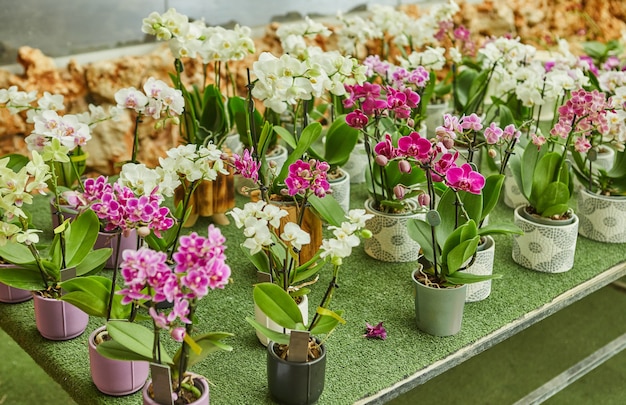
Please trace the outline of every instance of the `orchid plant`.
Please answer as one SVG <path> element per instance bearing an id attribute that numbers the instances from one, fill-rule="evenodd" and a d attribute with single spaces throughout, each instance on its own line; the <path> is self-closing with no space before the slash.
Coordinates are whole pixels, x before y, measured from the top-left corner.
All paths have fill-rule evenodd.
<path id="1" fill-rule="evenodd" d="M 341 311 L 334 311 L 329 308 L 335 291 L 338 286 L 339 271 L 344 260 L 350 256 L 353 248 L 359 245 L 360 239 L 370 237 L 371 233 L 365 229 L 365 222 L 373 216 L 360 209 L 350 211 L 346 216 L 347 221 L 342 222 L 340 226 L 329 226 L 333 234 L 332 238 L 324 239 L 315 259 L 323 261 L 316 266 L 323 266 L 327 261 L 333 266 L 332 277 L 312 320 L 305 326 L 301 313 L 293 299 L 294 288 L 286 290 L 277 284 L 271 283 L 260 283 L 255 285 L 253 295 L 254 301 L 265 315 L 283 328 L 282 332 L 273 331 L 250 317 L 245 318 L 249 323 L 275 343 L 289 346 L 290 336 L 284 331 L 289 330 L 306 331 L 312 336 L 329 335 L 339 323 L 345 324 Z M 273 257 L 282 254 L 288 255 L 301 244 L 306 242 L 306 233 L 297 232 L 288 232 L 285 226 L 285 232 L 278 237 L 269 235 L 268 244 L 264 249 L 273 249 L 276 245 L 280 245 L 284 251 L 274 250 L 270 252 Z M 311 269 L 301 272 L 299 268 L 289 265 L 290 273 L 283 276 L 293 276 L 295 282 L 305 276 L 310 276 Z M 306 355 L 307 361 L 312 360 L 318 350 L 314 350 L 320 343 L 310 339 Z M 258 229 L 268 229 L 264 219 L 253 218 L 247 224 L 259 225 Z M 293 234 L 299 234 L 299 238 L 293 238 Z M 287 260 L 293 262 L 293 258 Z"/>
<path id="2" fill-rule="evenodd" d="M 98 233 L 98 220 L 94 212 L 85 212 L 72 221 L 66 219 L 54 231 L 55 235 L 50 245 L 46 246 L 40 243 L 39 235 L 42 231 L 33 227 L 31 216 L 25 206 L 33 203 L 31 192 L 43 193 L 51 176 L 51 169 L 37 151 L 33 150 L 31 159 L 19 168 L 10 166 L 11 157 L 0 158 L 0 198 L 0 210 L 2 217 L 0 224 L 0 256 L 6 261 L 15 265 L 15 268 L 1 269 L 0 281 L 12 287 L 39 292 L 53 298 L 58 298 L 61 294 L 60 283 L 63 277 L 62 272 L 66 269 L 74 268 L 77 276 L 86 275 L 100 270 L 111 254 L 111 249 L 93 249 Z M 44 146 L 44 156 L 46 151 L 51 146 Z"/>
<path id="3" fill-rule="evenodd" d="M 233 334 L 222 332 L 208 332 L 193 336 L 194 328 L 198 326 L 196 312 L 200 300 L 213 290 L 222 289 L 228 284 L 231 273 L 230 267 L 226 263 L 225 238 L 219 229 L 209 224 L 206 238 L 194 232 L 180 237 L 180 243 L 173 255 L 173 264 L 169 264 L 167 254 L 147 247 L 124 251 L 121 272 L 125 287 L 116 293 L 122 296 L 121 304 L 134 304 L 147 309 L 152 322 L 152 330 L 140 324 L 117 320 L 107 322 L 107 330 L 112 339 L 98 345 L 97 351 L 105 357 L 122 360 L 142 360 L 167 366 L 171 374 L 172 390 L 169 398 L 158 398 L 159 403 L 170 403 L 185 395 L 198 395 L 193 383 L 194 377 L 188 373 L 189 368 L 212 353 L 221 350 L 229 351 L 233 349 L 222 341 Z M 175 341 L 181 344 L 173 358 L 164 348 L 161 335 L 165 331 Z M 168 310 L 157 310 L 157 304 L 164 301 L 173 302 L 173 307 Z"/>
<path id="4" fill-rule="evenodd" d="M 242 98 L 237 96 L 236 82 L 229 68 L 229 62 L 241 60 L 255 51 L 255 44 L 251 37 L 251 28 L 237 25 L 232 30 L 217 26 L 207 26 L 203 20 L 190 21 L 188 17 L 171 8 L 162 14 L 155 12 L 143 19 L 142 30 L 146 34 L 155 36 L 158 40 L 167 42 L 174 59 L 175 74 L 169 74 L 175 87 L 183 96 L 184 109 L 181 132 L 184 142 L 189 144 L 204 145 L 211 143 L 221 147 L 233 127 L 238 115 L 244 115 L 245 104 Z M 182 74 L 185 60 L 199 60 L 202 64 L 202 77 L 199 82 L 189 87 L 185 85 Z M 214 64 L 214 83 L 208 84 L 208 66 Z M 232 89 L 222 83 L 222 76 L 230 79 Z M 246 137 L 242 129 L 238 128 L 241 137 Z M 228 98 L 223 93 L 224 89 L 231 94 Z"/>

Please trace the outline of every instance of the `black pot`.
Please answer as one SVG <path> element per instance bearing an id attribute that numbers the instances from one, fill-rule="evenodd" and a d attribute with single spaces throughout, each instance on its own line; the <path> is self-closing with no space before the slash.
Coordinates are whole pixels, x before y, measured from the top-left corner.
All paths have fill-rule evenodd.
<path id="1" fill-rule="evenodd" d="M 268 386 L 270 393 L 275 400 L 281 404 L 288 405 L 298 405 L 315 404 L 323 392 L 325 379 L 326 355 L 325 345 L 321 344 L 321 356 L 315 360 L 303 363 L 286 361 L 280 358 L 274 350 L 275 343 L 270 341 L 267 347 L 268 354 L 267 359 L 267 370 Z"/>

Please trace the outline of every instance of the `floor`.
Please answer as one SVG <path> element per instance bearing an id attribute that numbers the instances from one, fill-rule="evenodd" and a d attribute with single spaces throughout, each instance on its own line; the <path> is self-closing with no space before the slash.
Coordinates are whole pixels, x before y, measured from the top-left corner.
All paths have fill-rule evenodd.
<path id="1" fill-rule="evenodd" d="M 512 404 L 530 392 L 614 339 L 626 332 L 626 290 L 614 285 L 610 285 L 494 347 L 388 403 L 389 405 L 468 404 Z M 45 403 L 49 405 L 75 405 L 69 396 L 37 366 L 31 358 L 17 346 L 13 340 L 0 329 L 0 405 L 16 405 L 36 403 Z M 577 381 L 544 403 L 554 405 L 573 405 L 582 404 L 609 405 L 626 403 L 626 350 Z"/>

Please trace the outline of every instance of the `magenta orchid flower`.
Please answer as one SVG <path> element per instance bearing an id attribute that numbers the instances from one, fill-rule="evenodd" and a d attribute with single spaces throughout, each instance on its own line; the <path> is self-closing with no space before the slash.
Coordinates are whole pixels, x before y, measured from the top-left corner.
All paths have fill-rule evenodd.
<path id="1" fill-rule="evenodd" d="M 236 174 L 238 174 L 245 178 L 252 180 L 256 183 L 258 180 L 258 175 L 260 167 L 260 163 L 255 160 L 252 155 L 254 148 L 249 149 L 251 150 L 245 149 L 243 155 L 233 154 L 231 161 L 235 169 Z"/>
<path id="2" fill-rule="evenodd" d="M 287 193 L 291 196 L 300 195 L 305 196 L 310 192 L 321 198 L 325 196 L 330 191 L 330 185 L 327 180 L 327 173 L 330 167 L 327 162 L 319 161 L 312 159 L 308 162 L 299 160 L 290 165 L 287 177 L 284 184 L 287 186 Z"/>
<path id="3" fill-rule="evenodd" d="M 423 137 L 417 132 L 414 131 L 407 136 L 401 137 L 398 141 L 398 149 L 401 155 L 417 159 L 418 161 L 423 162 L 429 159 L 432 153 L 432 146 L 431 141 Z"/>
<path id="4" fill-rule="evenodd" d="M 485 178 L 479 173 L 473 170 L 472 166 L 468 162 L 459 167 L 454 166 L 448 169 L 446 173 L 445 181 L 447 185 L 456 190 L 463 190 L 473 194 L 480 194 L 485 184 Z"/>

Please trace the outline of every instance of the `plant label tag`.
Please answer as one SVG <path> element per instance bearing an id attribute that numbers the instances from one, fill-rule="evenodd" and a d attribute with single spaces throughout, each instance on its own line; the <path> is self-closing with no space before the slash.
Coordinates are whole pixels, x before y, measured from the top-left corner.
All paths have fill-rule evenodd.
<path id="1" fill-rule="evenodd" d="M 150 363 L 150 368 L 152 380 L 152 390 L 154 395 L 153 399 L 160 404 L 173 404 L 172 394 L 173 392 L 172 387 L 170 370 L 169 366 L 161 364 Z"/>
<path id="2" fill-rule="evenodd" d="M 258 271 L 257 274 L 257 280 L 259 283 L 268 282 L 272 283 L 272 278 L 270 273 L 262 272 Z"/>
<path id="3" fill-rule="evenodd" d="M 292 330 L 290 333 L 288 360 L 294 362 L 298 362 L 302 363 L 307 361 L 309 340 L 310 336 L 308 331 L 298 331 Z"/>
<path id="4" fill-rule="evenodd" d="M 61 282 L 66 281 L 72 279 L 76 277 L 76 269 L 77 268 L 73 267 L 72 268 L 68 268 L 60 270 L 60 278 Z M 66 292 L 65 290 L 61 289 L 61 295 L 65 294 Z"/>
<path id="5" fill-rule="evenodd" d="M 430 226 L 436 226 L 440 225 L 441 221 L 441 218 L 438 211 L 434 210 L 431 210 L 426 213 L 426 219 Z"/>

